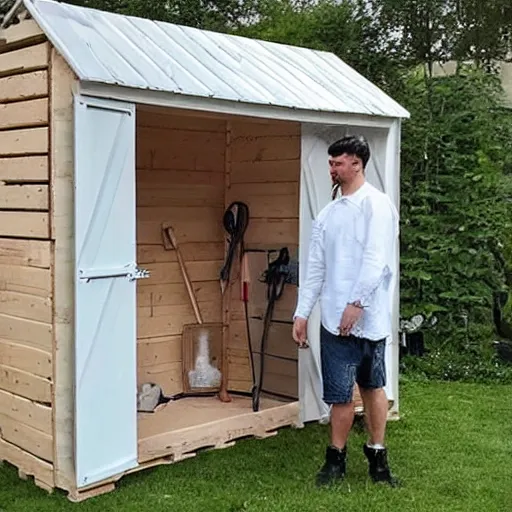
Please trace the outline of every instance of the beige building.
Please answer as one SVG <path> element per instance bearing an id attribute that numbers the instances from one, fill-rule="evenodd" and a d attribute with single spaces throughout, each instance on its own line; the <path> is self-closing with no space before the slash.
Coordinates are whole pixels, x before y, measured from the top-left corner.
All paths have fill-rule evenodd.
<path id="1" fill-rule="evenodd" d="M 500 74 L 505 92 L 505 102 L 508 107 L 512 108 L 512 62 L 502 62 L 499 64 L 500 70 Z M 433 72 L 435 76 L 441 76 L 442 74 L 449 75 L 455 73 L 457 62 L 451 61 L 443 64 L 435 64 Z"/>

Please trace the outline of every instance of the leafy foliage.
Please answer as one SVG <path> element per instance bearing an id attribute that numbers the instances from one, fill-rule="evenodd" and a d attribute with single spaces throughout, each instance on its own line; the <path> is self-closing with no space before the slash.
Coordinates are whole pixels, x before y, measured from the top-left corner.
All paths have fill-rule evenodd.
<path id="1" fill-rule="evenodd" d="M 465 68 L 458 75 L 441 78 L 429 78 L 418 72 L 410 77 L 404 102 L 412 113 L 412 120 L 404 125 L 402 156 L 402 192 L 401 289 L 402 313 L 405 317 L 416 313 L 435 314 L 441 319 L 430 340 L 431 346 L 453 350 L 473 351 L 476 358 L 490 356 L 489 345 L 493 338 L 492 319 L 493 291 L 506 289 L 506 265 L 502 249 L 509 243 L 512 226 L 512 115 L 500 107 L 500 84 L 494 76 L 472 68 Z"/>
<path id="2" fill-rule="evenodd" d="M 66 0 L 67 3 L 150 19 L 190 26 L 197 28 L 223 32 L 234 29 L 239 23 L 244 23 L 252 17 L 256 11 L 257 0 L 128 0 Z"/>
<path id="3" fill-rule="evenodd" d="M 490 343 L 495 335 L 492 319 L 492 296 L 495 291 L 512 288 L 512 114 L 500 108 L 500 83 L 492 73 L 494 60 L 509 58 L 512 53 L 512 3 L 508 0 L 411 0 L 151 0 L 66 0 L 71 3 L 132 15 L 333 52 L 407 107 L 413 116 L 403 126 L 402 165 L 402 207 L 401 314 L 406 317 L 416 313 L 436 314 L 440 321 L 428 334 L 429 356 L 423 361 L 406 360 L 403 368 L 440 378 L 464 379 L 472 375 L 476 378 L 504 378 L 494 361 Z M 435 78 L 434 63 L 455 60 L 458 66 L 454 76 Z M 503 312 L 512 324 L 512 296 Z M 461 64 L 469 59 L 473 66 Z"/>
<path id="4" fill-rule="evenodd" d="M 393 40 L 398 58 L 413 66 L 424 63 L 432 74 L 433 63 L 453 60 L 460 62 L 470 60 L 479 65 L 489 65 L 496 59 L 507 59 L 512 49 L 512 3 L 508 0 L 491 0 L 484 2 L 477 0 L 360 0 L 366 11 L 371 14 L 375 24 L 385 31 L 387 38 Z"/>

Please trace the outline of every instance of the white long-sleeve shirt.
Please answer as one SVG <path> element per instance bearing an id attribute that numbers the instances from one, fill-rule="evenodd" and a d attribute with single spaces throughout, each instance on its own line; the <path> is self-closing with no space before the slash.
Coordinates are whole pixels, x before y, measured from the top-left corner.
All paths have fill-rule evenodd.
<path id="1" fill-rule="evenodd" d="M 398 214 L 389 197 L 366 181 L 355 193 L 332 201 L 321 211 L 313 223 L 307 266 L 307 273 L 303 285 L 299 288 L 298 301 L 294 317 L 308 318 L 318 299 L 320 299 L 322 325 L 332 333 L 339 336 L 341 318 L 347 304 L 359 301 L 364 308 L 362 316 L 352 330 L 351 334 L 373 340 L 380 340 L 390 335 L 392 330 L 390 283 L 397 266 L 395 249 L 399 234 Z"/>

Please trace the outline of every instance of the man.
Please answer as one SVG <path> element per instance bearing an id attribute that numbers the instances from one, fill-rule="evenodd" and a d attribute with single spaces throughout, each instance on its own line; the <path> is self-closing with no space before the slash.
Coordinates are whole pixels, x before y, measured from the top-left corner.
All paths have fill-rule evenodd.
<path id="1" fill-rule="evenodd" d="M 394 251 L 398 236 L 398 215 L 389 197 L 368 183 L 365 178 L 365 170 L 370 157 L 370 147 L 363 137 L 348 136 L 335 142 L 328 148 L 330 172 L 334 185 L 339 185 L 341 197 L 330 202 L 319 214 L 313 224 L 305 283 L 300 287 L 297 307 L 294 315 L 293 338 L 300 348 L 307 348 L 307 320 L 316 302 L 320 298 L 321 314 L 321 360 L 323 384 L 323 399 L 331 408 L 330 444 L 326 450 L 325 461 L 317 476 L 317 485 L 324 485 L 344 478 L 346 472 L 347 440 L 354 418 L 352 398 L 354 382 L 358 383 L 363 401 L 369 438 L 363 449 L 369 463 L 369 474 L 374 482 L 386 482 L 395 487 L 397 481 L 390 472 L 384 440 L 388 409 L 388 402 L 383 388 L 386 383 L 385 354 L 385 341 L 392 331 L 391 307 L 392 291 L 390 284 L 395 268 Z"/>

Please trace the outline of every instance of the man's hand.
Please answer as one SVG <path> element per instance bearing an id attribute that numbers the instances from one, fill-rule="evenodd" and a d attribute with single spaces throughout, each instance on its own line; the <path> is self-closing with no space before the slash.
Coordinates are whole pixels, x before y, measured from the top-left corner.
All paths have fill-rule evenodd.
<path id="1" fill-rule="evenodd" d="M 293 327 L 292 333 L 294 341 L 296 342 L 299 348 L 308 348 L 307 339 L 307 320 L 303 318 L 297 317 L 294 322 Z"/>
<path id="2" fill-rule="evenodd" d="M 348 304 L 343 313 L 340 324 L 340 334 L 343 336 L 348 336 L 353 328 L 362 316 L 363 309 L 352 304 Z"/>

